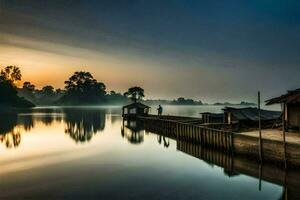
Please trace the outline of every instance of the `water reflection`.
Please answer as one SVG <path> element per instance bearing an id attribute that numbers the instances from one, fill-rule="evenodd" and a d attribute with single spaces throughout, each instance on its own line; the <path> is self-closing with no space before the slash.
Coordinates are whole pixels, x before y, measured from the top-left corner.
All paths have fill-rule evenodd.
<path id="1" fill-rule="evenodd" d="M 262 181 L 264 181 L 278 185 L 282 187 L 282 193 L 279 199 L 300 199 L 300 193 L 299 189 L 300 181 L 300 171 L 296 169 L 284 169 L 278 166 L 273 163 L 260 163 L 255 160 L 250 159 L 245 157 L 224 152 L 201 146 L 201 145 L 188 142 L 184 141 L 176 140 L 171 132 L 166 129 L 160 128 L 152 128 L 148 126 L 143 126 L 138 130 L 142 133 L 142 128 L 145 128 L 148 132 L 150 129 L 152 133 L 157 134 L 157 141 L 160 145 L 164 144 L 164 147 L 168 148 L 170 144 L 169 140 L 175 140 L 176 144 L 176 150 L 184 153 L 187 155 L 192 156 L 207 163 L 211 167 L 217 166 L 222 168 L 224 175 L 230 178 L 238 177 L 244 175 L 252 177 L 257 179 L 257 187 L 258 191 L 262 191 Z M 128 125 L 127 124 L 128 129 L 132 132 L 130 134 L 135 133 L 135 129 Z M 134 124 L 141 123 L 142 122 L 134 122 Z"/>
<path id="2" fill-rule="evenodd" d="M 159 144 L 162 144 L 162 140 L 163 142 L 163 146 L 167 148 L 171 145 L 170 144 L 169 138 L 165 137 L 166 136 L 157 135 L 157 140 Z"/>
<path id="3" fill-rule="evenodd" d="M 87 198 L 98 199 L 102 197 L 106 199 L 148 199 L 153 198 L 153 191 L 164 191 L 165 196 L 158 196 L 167 199 L 185 198 L 194 199 L 245 199 L 272 199 L 269 197 L 292 199 L 300 199 L 298 189 L 300 177 L 298 170 L 284 170 L 267 163 L 263 165 L 244 158 L 207 149 L 195 144 L 177 141 L 173 133 L 169 130 L 150 129 L 148 125 L 138 121 L 122 122 L 120 116 L 119 109 L 112 110 L 106 109 L 45 108 L 0 115 L 0 129 L 1 147 L 8 148 L 19 147 L 15 149 L 2 150 L 0 161 L 1 167 L 0 199 L 29 198 L 33 196 L 37 199 L 46 199 L 51 193 L 53 198 L 70 199 L 83 199 Z M 141 184 L 135 184 L 137 179 L 142 180 Z M 85 176 L 92 171 L 94 176 Z M 82 142 L 86 145 L 76 145 Z M 115 190 L 120 190 L 117 194 Z M 55 195 L 60 194 L 64 196 Z"/>
<path id="4" fill-rule="evenodd" d="M 51 126 L 55 122 L 59 123 L 63 123 L 65 127 L 65 133 L 71 137 L 76 143 L 81 143 L 85 142 L 90 141 L 95 134 L 104 130 L 105 126 L 105 111 L 100 109 L 73 109 L 75 108 L 70 109 L 66 108 L 50 109 L 36 109 L 23 111 L 19 113 L 17 112 L 4 112 L 0 113 L 0 142 L 4 144 L 7 148 L 18 147 L 21 142 L 21 136 L 23 133 L 31 131 L 37 124 L 41 123 L 46 126 Z M 112 118 L 112 122 L 116 121 L 116 118 Z"/>
<path id="5" fill-rule="evenodd" d="M 143 142 L 144 140 L 144 125 L 142 121 L 136 120 L 123 120 L 122 126 L 121 129 L 121 134 L 124 139 L 124 137 L 132 144 L 139 144 Z"/>
<path id="6" fill-rule="evenodd" d="M 19 128 L 17 126 L 17 113 L 14 112 L 10 113 L 6 113 L 6 112 L 0 114 L 0 140 L 7 148 L 18 147 L 21 141 L 21 136 Z"/>
<path id="7" fill-rule="evenodd" d="M 258 179 L 257 186 L 259 192 L 263 189 L 261 182 L 266 181 L 278 185 L 282 186 L 282 196 L 278 199 L 300 199 L 300 193 L 299 189 L 300 181 L 300 172 L 296 169 L 293 168 L 289 169 L 284 169 L 278 166 L 271 163 L 260 163 L 250 159 L 242 156 L 236 155 L 227 154 L 222 152 L 211 149 L 205 148 L 199 145 L 181 141 L 177 141 L 177 150 L 178 150 L 189 155 L 200 159 L 206 162 L 212 166 L 218 166 L 223 168 L 224 174 L 230 177 L 234 177 L 240 175 L 246 175 Z"/>
<path id="8" fill-rule="evenodd" d="M 5 134 L 1 134 L 0 137 L 0 139 L 1 143 L 6 144 L 4 145 L 8 148 L 18 147 L 21 141 L 21 134 L 19 129 L 13 129 L 13 130 Z"/>
<path id="9" fill-rule="evenodd" d="M 69 135 L 76 143 L 78 142 L 82 143 L 83 142 L 90 141 L 94 135 L 101 131 L 105 128 L 105 114 L 103 111 L 99 110 L 91 110 L 87 111 L 83 109 L 79 109 L 75 110 L 74 109 L 70 110 L 66 110 L 64 111 L 65 115 L 65 133 Z"/>

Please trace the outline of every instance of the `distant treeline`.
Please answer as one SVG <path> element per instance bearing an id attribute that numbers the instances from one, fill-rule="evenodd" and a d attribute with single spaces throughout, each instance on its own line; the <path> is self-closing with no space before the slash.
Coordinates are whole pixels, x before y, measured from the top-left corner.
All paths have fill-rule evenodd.
<path id="1" fill-rule="evenodd" d="M 226 105 L 224 106 L 229 105 L 236 105 L 249 106 L 253 106 L 257 105 L 257 104 L 249 102 L 243 101 L 239 102 L 241 103 L 234 103 L 226 102 L 222 103 L 218 102 L 213 104 L 214 105 Z"/>
<path id="2" fill-rule="evenodd" d="M 180 97 L 174 100 L 160 100 L 162 99 L 154 100 L 144 100 L 145 104 L 150 105 L 156 105 L 160 104 L 165 105 L 204 105 L 201 100 L 195 101 L 197 100 L 190 99 L 186 99 L 182 97 Z"/>
<path id="3" fill-rule="evenodd" d="M 146 104 L 151 105 L 163 104 L 166 105 L 206 105 L 200 100 L 187 99 L 180 97 L 175 100 L 142 100 L 145 97 L 143 88 L 136 86 L 130 88 L 124 93 L 112 91 L 107 91 L 105 84 L 96 80 L 90 72 L 79 71 L 74 73 L 69 79 L 64 82 L 65 86 L 63 89 L 59 88 L 55 89 L 52 85 L 45 85 L 42 89 L 37 89 L 35 85 L 27 81 L 24 82 L 21 88 L 16 87 L 16 83 L 22 79 L 21 70 L 16 66 L 8 66 L 1 70 L 0 77 L 0 107 L 32 107 L 36 105 L 123 105 L 131 102 L 142 101 Z M 229 103 L 217 103 L 214 105 L 234 105 Z M 246 102 L 241 102 L 242 105 L 256 105 Z"/>
<path id="4" fill-rule="evenodd" d="M 144 100 L 145 104 L 150 105 L 159 105 L 157 104 L 166 105 L 205 105 L 228 106 L 232 105 L 232 106 L 236 105 L 249 106 L 255 106 L 256 104 L 254 103 L 242 101 L 239 103 L 233 103 L 227 102 L 221 103 L 219 102 L 210 104 L 208 103 L 204 103 L 200 100 L 186 99 L 182 97 L 179 98 L 174 100 L 164 100 L 160 99 L 154 100 Z"/>

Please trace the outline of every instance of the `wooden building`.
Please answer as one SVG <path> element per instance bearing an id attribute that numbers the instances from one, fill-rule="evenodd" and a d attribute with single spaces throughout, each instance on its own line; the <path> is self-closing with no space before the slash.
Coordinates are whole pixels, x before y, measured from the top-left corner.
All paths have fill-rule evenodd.
<path id="1" fill-rule="evenodd" d="M 259 109 L 254 107 L 240 108 L 226 107 L 222 110 L 224 110 L 224 122 L 227 124 L 234 125 L 238 124 L 239 125 L 251 127 L 253 126 L 257 126 L 259 118 L 258 117 Z M 261 109 L 260 111 L 261 115 L 261 121 L 263 125 L 269 125 L 280 119 L 281 113 L 282 112 L 265 110 Z"/>
<path id="2" fill-rule="evenodd" d="M 300 130 L 300 88 L 292 91 L 289 91 L 285 94 L 275 98 L 270 99 L 266 101 L 266 105 L 281 104 L 282 106 L 282 111 L 284 114 L 285 124 L 287 128 L 296 130 Z"/>
<path id="3" fill-rule="evenodd" d="M 122 114 L 123 118 L 136 118 L 138 116 L 143 116 L 148 115 L 150 107 L 144 104 L 137 102 L 131 104 L 124 106 L 123 106 L 122 110 Z"/>

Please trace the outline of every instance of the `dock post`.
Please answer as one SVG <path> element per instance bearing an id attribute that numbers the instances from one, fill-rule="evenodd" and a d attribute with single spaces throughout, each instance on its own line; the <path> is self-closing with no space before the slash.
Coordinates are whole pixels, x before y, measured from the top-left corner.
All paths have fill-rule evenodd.
<path id="1" fill-rule="evenodd" d="M 179 136 L 179 125 L 177 121 L 176 123 L 176 137 L 178 140 Z"/>
<path id="2" fill-rule="evenodd" d="M 283 146 L 284 162 L 285 168 L 287 168 L 287 164 L 286 153 L 286 143 L 285 138 L 286 140 L 285 135 L 285 117 L 286 107 L 285 103 L 283 103 L 283 107 L 282 111 L 283 109 L 282 119 L 282 123 L 283 139 Z"/>
<path id="3" fill-rule="evenodd" d="M 259 131 L 259 158 L 262 163 L 262 145 L 261 130 L 261 118 L 260 103 L 260 91 L 258 91 L 258 115 Z"/>

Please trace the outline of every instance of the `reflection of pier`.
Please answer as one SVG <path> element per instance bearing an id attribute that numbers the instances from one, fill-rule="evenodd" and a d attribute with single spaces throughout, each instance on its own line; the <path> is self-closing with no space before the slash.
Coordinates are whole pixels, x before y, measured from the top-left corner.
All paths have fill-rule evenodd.
<path id="1" fill-rule="evenodd" d="M 231 177 L 241 174 L 253 177 L 258 179 L 258 189 L 263 191 L 263 187 L 261 181 L 269 182 L 277 185 L 282 186 L 282 199 L 300 199 L 300 190 L 298 189 L 300 185 L 300 172 L 296 168 L 286 169 L 282 168 L 272 162 L 265 161 L 261 163 L 256 159 L 252 159 L 242 154 L 236 154 L 234 149 L 227 151 L 220 145 L 214 145 L 213 141 L 220 141 L 217 136 L 213 135 L 213 130 L 211 133 L 203 131 L 197 132 L 197 129 L 193 129 L 192 126 L 186 126 L 186 122 L 180 122 L 182 125 L 177 126 L 174 120 L 172 121 L 165 122 L 165 120 L 154 120 L 152 121 L 147 119 L 142 121 L 144 123 L 139 123 L 140 127 L 139 131 L 144 127 L 146 131 L 154 133 L 158 135 L 158 142 L 161 142 L 162 137 L 176 140 L 177 150 L 202 160 L 211 165 L 215 165 L 223 168 L 225 174 Z M 189 132 L 191 137 L 195 133 L 204 134 L 208 137 L 207 142 L 198 138 L 195 143 L 195 138 L 178 137 L 180 134 L 183 135 L 185 131 Z M 232 138 L 233 142 L 228 144 L 233 146 L 242 139 L 242 136 L 235 137 L 234 133 Z M 256 142 L 254 141 L 248 140 L 249 144 Z M 249 148 L 246 144 L 246 149 L 250 149 Z M 265 146 L 269 146 L 264 143 Z M 224 145 L 225 143 L 220 143 Z M 225 135 L 226 131 L 224 131 Z"/>
<path id="2" fill-rule="evenodd" d="M 226 173 L 230 175 L 234 173 L 232 173 L 233 158 L 232 154 L 224 153 L 220 152 L 222 151 L 217 151 L 210 148 L 206 148 L 200 145 L 194 143 L 190 143 L 183 141 L 177 141 L 177 150 L 178 150 L 205 161 L 208 163 L 222 167 Z"/>
<path id="3" fill-rule="evenodd" d="M 195 143 L 207 147 L 224 152 L 230 152 L 259 160 L 260 143 L 259 142 L 258 131 L 254 133 L 250 132 L 240 133 L 236 133 L 222 129 L 218 124 L 208 125 L 202 123 L 201 119 L 197 118 L 180 117 L 172 116 L 163 116 L 159 117 L 152 115 L 136 117 L 144 122 L 146 130 L 152 132 L 180 141 Z M 295 167 L 300 167 L 300 136 L 289 133 L 286 134 L 286 140 L 283 144 L 282 136 L 274 131 L 270 134 L 265 130 L 262 131 L 261 149 L 261 153 L 263 157 L 263 160 L 275 162 L 279 164 L 283 164 L 285 160 L 285 155 L 288 164 Z"/>
<path id="4" fill-rule="evenodd" d="M 242 156 L 229 154 L 209 148 L 209 149 L 199 145 L 182 141 L 177 141 L 177 149 L 187 154 L 200 159 L 210 164 L 216 165 L 224 168 L 224 173 L 230 176 L 238 174 L 242 174 L 257 178 L 258 180 L 258 187 L 261 191 L 261 180 L 265 181 L 282 186 L 283 188 L 283 199 L 300 199 L 300 192 L 299 188 L 300 184 L 300 171 L 293 169 L 285 170 L 276 165 L 269 163 L 260 164 L 260 163 Z"/>

